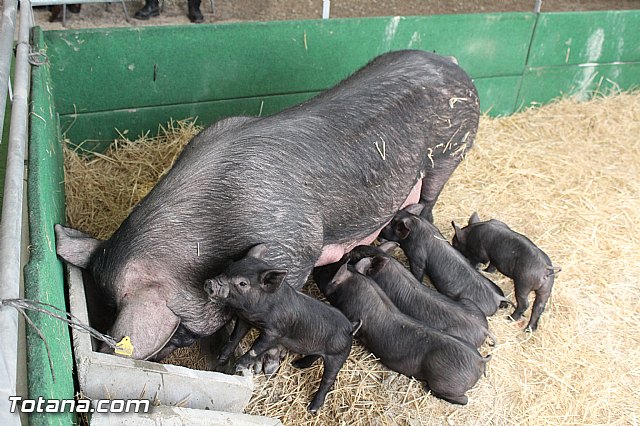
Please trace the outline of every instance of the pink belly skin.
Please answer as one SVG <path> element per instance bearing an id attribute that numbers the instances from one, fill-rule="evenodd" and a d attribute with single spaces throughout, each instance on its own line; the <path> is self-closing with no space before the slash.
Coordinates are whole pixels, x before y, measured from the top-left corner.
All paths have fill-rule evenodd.
<path id="1" fill-rule="evenodd" d="M 339 261 L 343 256 L 354 248 L 359 245 L 369 245 L 375 240 L 381 231 L 389 222 L 387 222 L 372 234 L 360 240 L 339 244 L 331 244 L 323 246 L 321 254 L 314 266 L 322 266 Z M 412 189 L 409 195 L 400 208 L 401 209 L 409 205 L 419 203 L 422 180 L 420 179 Z"/>

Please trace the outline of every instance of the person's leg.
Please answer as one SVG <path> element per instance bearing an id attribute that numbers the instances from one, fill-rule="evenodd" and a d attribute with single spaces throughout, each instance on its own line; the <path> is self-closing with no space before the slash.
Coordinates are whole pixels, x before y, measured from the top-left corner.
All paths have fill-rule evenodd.
<path id="1" fill-rule="evenodd" d="M 201 0 L 188 0 L 188 16 L 191 22 L 196 23 L 201 23 L 205 20 L 200 10 Z"/>

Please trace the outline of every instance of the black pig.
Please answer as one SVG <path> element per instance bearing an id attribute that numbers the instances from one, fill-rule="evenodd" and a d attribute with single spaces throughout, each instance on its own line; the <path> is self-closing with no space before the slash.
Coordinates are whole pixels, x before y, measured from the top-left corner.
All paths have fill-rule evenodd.
<path id="1" fill-rule="evenodd" d="M 363 258 L 361 267 L 364 274 L 372 278 L 400 311 L 441 332 L 452 335 L 477 347 L 481 346 L 488 335 L 495 345 L 496 338 L 488 330 L 488 324 L 486 318 L 473 302 L 466 308 L 459 303 L 417 281 L 413 275 L 400 263 L 389 255 L 377 255 L 372 258 Z"/>
<path id="2" fill-rule="evenodd" d="M 205 129 L 186 146 L 177 161 L 107 241 L 99 241 L 72 229 L 56 225 L 57 254 L 65 261 L 90 270 L 97 284 L 109 295 L 118 311 L 110 334 L 118 340 L 129 335 L 134 347 L 133 359 L 162 358 L 177 347 L 191 344 L 197 338 L 213 334 L 231 318 L 228 309 L 206 297 L 201 285 L 207 278 L 221 274 L 229 260 L 241 257 L 247 248 L 263 242 L 271 247 L 265 261 L 288 269 L 286 284 L 300 290 L 314 266 L 336 262 L 355 245 L 369 244 L 402 206 L 418 202 L 425 205 L 425 215 L 430 218 L 431 210 L 447 180 L 473 142 L 479 119 L 478 94 L 469 76 L 451 60 L 429 52 L 411 50 L 385 53 L 336 86 L 303 103 L 267 117 L 229 117 Z"/>
<path id="3" fill-rule="evenodd" d="M 320 386 L 308 408 L 310 412 L 316 412 L 323 404 L 327 393 L 335 381 L 337 375 L 348 356 L 351 348 L 353 329 L 358 325 L 352 325 L 342 313 L 335 308 L 301 293 L 283 282 L 287 272 L 283 269 L 273 269 L 264 260 L 267 247 L 262 244 L 252 248 L 243 259 L 232 263 L 221 275 L 205 281 L 205 291 L 211 299 L 228 305 L 245 321 L 259 328 L 261 332 L 251 348 L 238 362 L 240 368 L 246 367 L 254 363 L 263 353 L 280 345 L 295 353 L 307 355 L 293 363 L 298 367 L 307 367 L 318 358 L 322 357 L 324 361 L 324 370 Z"/>
<path id="4" fill-rule="evenodd" d="M 416 215 L 421 210 L 421 205 L 412 205 L 398 212 L 389 225 L 383 229 L 381 236 L 387 240 L 399 242 L 408 259 L 411 272 L 420 282 L 426 273 L 432 283 L 438 291 L 455 300 L 467 299 L 476 304 L 483 314 L 489 316 L 494 314 L 498 308 L 510 303 L 498 286 L 475 269 L 463 255 L 451 246 L 436 227 L 429 221 Z"/>
<path id="5" fill-rule="evenodd" d="M 456 404 L 465 404 L 469 401 L 465 394 L 467 390 L 474 386 L 484 371 L 487 358 L 483 358 L 474 347 L 463 341 L 427 326 L 401 312 L 371 278 L 351 270 L 349 264 L 343 264 L 329 283 L 319 281 L 318 286 L 332 304 L 342 311 L 352 321 L 362 321 L 361 327 L 356 336 L 383 364 L 393 370 L 426 383 L 425 390 L 430 390 L 434 396 Z M 360 262 L 355 268 L 360 268 Z"/>
<path id="6" fill-rule="evenodd" d="M 554 283 L 554 275 L 562 269 L 553 266 L 549 257 L 527 237 L 512 230 L 503 222 L 493 219 L 482 223 L 475 211 L 470 218 L 467 226 L 462 229 L 452 222 L 455 232 L 452 243 L 454 247 L 470 260 L 472 264 L 484 264 L 489 262 L 489 269 L 495 268 L 507 277 L 513 278 L 517 305 L 511 316 L 513 320 L 518 321 L 529 306 L 528 296 L 531 291 L 535 292 L 535 299 L 527 329 L 533 331 L 537 329 L 539 319 L 551 294 Z"/>

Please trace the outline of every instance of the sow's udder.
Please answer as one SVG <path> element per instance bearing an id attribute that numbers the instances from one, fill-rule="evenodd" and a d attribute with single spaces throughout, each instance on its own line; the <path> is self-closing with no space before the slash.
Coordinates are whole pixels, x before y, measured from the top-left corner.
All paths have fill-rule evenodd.
<path id="1" fill-rule="evenodd" d="M 355 247 L 359 245 L 370 245 L 377 237 L 381 231 L 390 221 L 390 219 L 374 232 L 362 239 L 339 244 L 330 244 L 323 246 L 321 254 L 315 264 L 316 267 L 334 263 L 340 260 L 344 254 L 349 252 Z M 420 195 L 422 184 L 422 180 L 418 180 L 412 189 L 408 197 L 400 207 L 399 210 L 409 205 L 419 203 Z"/>

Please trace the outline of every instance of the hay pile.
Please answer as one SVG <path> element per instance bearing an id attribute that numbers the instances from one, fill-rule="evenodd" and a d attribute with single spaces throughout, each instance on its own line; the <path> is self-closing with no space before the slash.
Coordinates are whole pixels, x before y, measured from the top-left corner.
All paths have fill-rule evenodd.
<path id="1" fill-rule="evenodd" d="M 503 310 L 490 319 L 490 328 L 500 341 L 496 348 L 482 348 L 494 354 L 485 376 L 468 394 L 470 402 L 464 407 L 450 405 L 423 393 L 420 383 L 387 370 L 357 343 L 318 415 L 310 416 L 305 409 L 320 381 L 322 367 L 318 364 L 299 372 L 286 361 L 273 377 L 256 376 L 256 389 L 247 412 L 281 418 L 284 424 L 519 424 L 637 424 L 640 419 L 640 236 L 640 92 L 600 98 L 580 104 L 567 100 L 500 119 L 482 118 L 476 144 L 451 178 L 435 209 L 436 224 L 449 239 L 452 234 L 451 219 L 463 225 L 473 211 L 478 211 L 482 219 L 497 218 L 530 237 L 563 269 L 557 278 L 553 294 L 536 334 L 525 333 L 507 318 L 508 312 Z M 180 122 L 166 129 L 165 144 L 147 138 L 135 143 L 118 142 L 118 148 L 90 161 L 68 152 L 66 162 L 69 223 L 104 238 L 110 234 L 175 157 L 181 146 L 197 131 L 192 124 Z M 512 283 L 496 274 L 491 276 L 514 301 Z"/>

